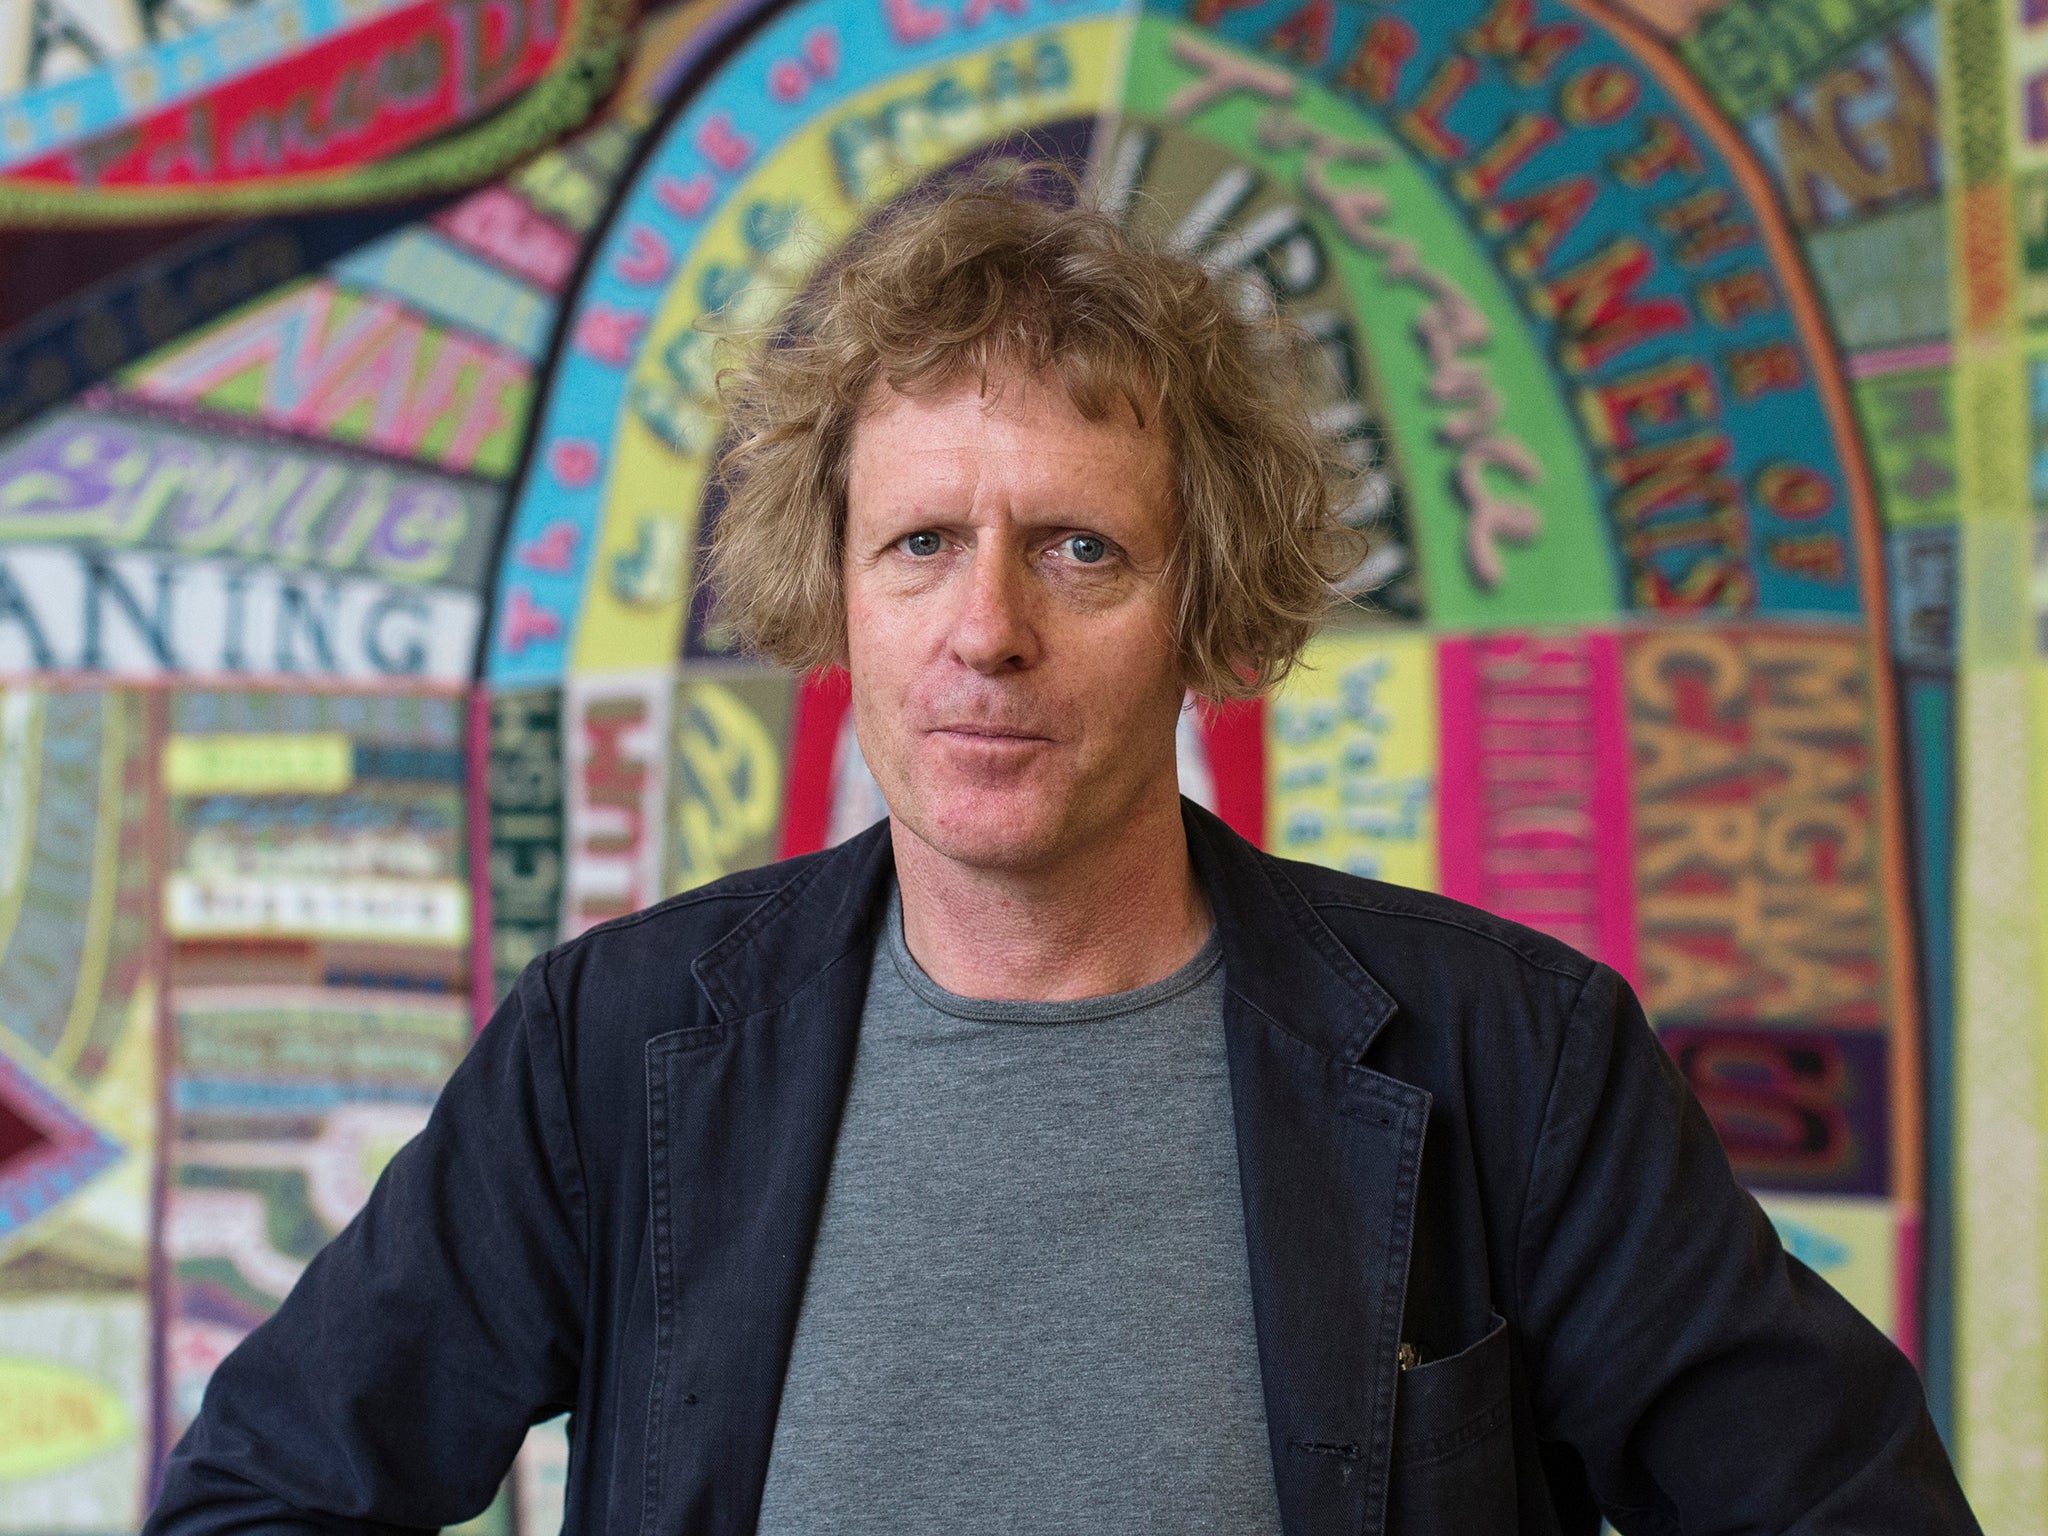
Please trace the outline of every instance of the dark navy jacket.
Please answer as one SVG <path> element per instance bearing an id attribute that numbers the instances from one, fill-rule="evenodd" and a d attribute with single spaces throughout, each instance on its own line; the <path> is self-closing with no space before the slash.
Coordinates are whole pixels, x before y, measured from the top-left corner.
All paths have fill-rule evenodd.
<path id="1" fill-rule="evenodd" d="M 1190 846 L 1222 936 L 1228 1054 L 1260 1357 L 1280 1506 L 1287 1535 L 1594 1533 L 1601 1510 L 1628 1534 L 1976 1532 L 1904 1356 L 1779 1244 L 1617 974 L 1550 939 L 1450 901 L 1271 858 L 1190 806 Z M 892 854 L 885 824 L 832 851 L 738 875 L 593 931 L 534 962 L 446 1088 L 427 1129 L 392 1162 L 363 1213 L 314 1261 L 282 1309 L 225 1360 L 171 1463 L 149 1533 L 374 1531 L 453 1524 L 486 1506 L 532 1422 L 573 1411 L 567 1529 L 633 1536 L 726 1536 L 754 1529 L 781 1387 L 847 1084 Z"/>

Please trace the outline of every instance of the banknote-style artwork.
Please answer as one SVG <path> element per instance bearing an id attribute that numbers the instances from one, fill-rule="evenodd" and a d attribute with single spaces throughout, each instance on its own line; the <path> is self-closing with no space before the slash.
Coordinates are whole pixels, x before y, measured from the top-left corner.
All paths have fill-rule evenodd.
<path id="1" fill-rule="evenodd" d="M 1274 852 L 1452 896 L 1546 931 L 1622 972 L 1787 1246 L 1912 1353 L 1988 1528 L 2021 1528 L 2048 1504 L 2048 1165 L 2042 1036 L 2048 668 L 2048 219 L 2048 9 L 1973 0 L 698 0 L 646 7 L 629 44 L 622 0 L 27 0 L 0 23 L 0 254 L 78 251 L 20 225 L 214 216 L 150 239 L 0 323 L 0 1532 L 133 1530 L 152 1468 L 222 1350 L 277 1303 L 528 963 L 585 929 L 770 858 L 820 849 L 887 815 L 838 672 L 794 678 L 741 653 L 697 571 L 722 509 L 718 370 L 830 265 L 863 220 L 941 176 L 993 162 L 1062 161 L 1092 202 L 1303 328 L 1316 427 L 1357 473 L 1346 518 L 1370 540 L 1300 668 L 1267 700 L 1182 716 L 1182 789 Z M 525 1536 L 556 1519 L 566 1444 L 559 1424 L 537 1438 L 486 1527 Z"/>

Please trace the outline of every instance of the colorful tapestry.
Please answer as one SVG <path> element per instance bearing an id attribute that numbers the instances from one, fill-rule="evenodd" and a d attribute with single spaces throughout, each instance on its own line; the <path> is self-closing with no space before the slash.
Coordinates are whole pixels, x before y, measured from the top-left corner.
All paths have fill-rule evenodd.
<path id="1" fill-rule="evenodd" d="M 716 517 L 720 351 L 816 278 L 862 219 L 937 176 L 993 161 L 1063 161 L 1097 204 L 1283 309 L 1311 337 L 1315 422 L 1360 474 L 1347 518 L 1371 540 L 1303 669 L 1263 703 L 1183 715 L 1182 787 L 1274 852 L 1458 897 L 1550 933 L 1623 971 L 1782 1239 L 1911 1353 L 1988 1530 L 2035 1530 L 2048 1506 L 2048 797 L 2048 341 L 2048 9 L 1980 0 L 699 0 L 629 20 L 619 0 L 32 0 L 0 27 L 0 249 L 47 298 L 0 318 L 0 1532 L 132 1531 L 159 1461 L 219 1360 L 342 1222 L 521 968 L 566 936 L 736 869 L 834 843 L 886 813 L 851 726 L 844 676 L 792 677 L 735 651 L 696 575 Z M 509 1533 L 558 1523 L 566 1451 L 560 1425 L 539 1432 L 486 1520 Z M 27 229 L 95 220 L 126 229 L 122 260 Z"/>
<path id="2" fill-rule="evenodd" d="M 17 0 L 0 19 L 0 218 L 82 223 L 313 207 L 461 188 L 587 118 L 616 66 L 629 0 L 198 0 Z"/>

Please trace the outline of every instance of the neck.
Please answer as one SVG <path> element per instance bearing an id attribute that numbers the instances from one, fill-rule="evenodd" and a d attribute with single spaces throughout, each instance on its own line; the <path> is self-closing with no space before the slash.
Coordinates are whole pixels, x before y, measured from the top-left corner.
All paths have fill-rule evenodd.
<path id="1" fill-rule="evenodd" d="M 891 832 L 902 902 L 906 944 L 918 963 L 940 986 L 964 996 L 994 999 L 1064 1001 L 1130 990 L 1169 976 L 1198 953 L 1212 925 L 1207 903 L 1191 866 L 1177 792 L 1149 798 L 1122 826 L 1114 842 L 1043 867 L 1020 871 L 974 868 L 946 858 L 892 817 Z"/>

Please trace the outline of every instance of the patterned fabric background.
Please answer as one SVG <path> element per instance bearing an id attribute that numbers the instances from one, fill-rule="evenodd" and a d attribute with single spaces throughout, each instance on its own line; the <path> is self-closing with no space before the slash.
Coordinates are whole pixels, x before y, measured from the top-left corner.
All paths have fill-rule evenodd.
<path id="1" fill-rule="evenodd" d="M 210 1371 L 354 1212 L 520 966 L 590 925 L 755 862 L 832 843 L 883 812 L 848 726 L 844 678 L 793 678 L 737 655 L 692 579 L 715 517 L 717 334 L 766 318 L 817 274 L 862 216 L 936 174 L 993 158 L 1063 158 L 1118 215 L 1275 297 L 1317 339 L 1317 424 L 1369 473 L 1349 515 L 1375 542 L 1301 673 L 1264 704 L 1183 717 L 1183 788 L 1277 852 L 1445 892 L 1549 931 L 1625 972 L 1784 1240 L 1913 1354 L 1989 1531 L 2048 1531 L 2048 418 L 2048 5 L 2001 0 L 707 0 L 636 14 L 625 0 L 5 0 L 0 27 L 0 1535 L 134 1531 L 162 1456 L 195 1410 Z M 567 1441 L 555 1425 L 536 1435 L 480 1529 L 533 1536 L 556 1526 Z"/>

